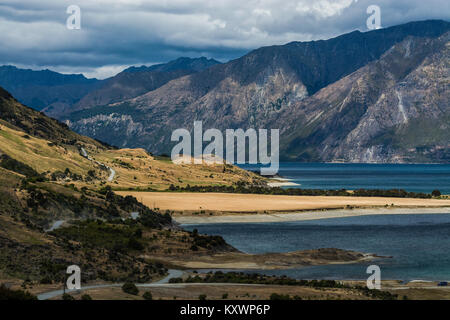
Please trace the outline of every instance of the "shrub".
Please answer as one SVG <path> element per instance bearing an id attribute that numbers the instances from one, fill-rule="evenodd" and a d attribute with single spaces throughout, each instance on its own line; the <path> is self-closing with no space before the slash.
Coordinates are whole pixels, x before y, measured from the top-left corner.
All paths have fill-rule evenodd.
<path id="1" fill-rule="evenodd" d="M 130 249 L 140 251 L 144 249 L 144 247 L 139 241 L 134 238 L 130 238 L 128 242 L 128 246 Z"/>
<path id="2" fill-rule="evenodd" d="M 222 299 L 227 299 L 228 297 L 228 293 L 225 293 L 222 295 Z"/>
<path id="3" fill-rule="evenodd" d="M 296 188 L 284 189 L 279 187 L 269 188 L 262 186 L 257 186 L 247 185 L 243 182 L 239 182 L 234 186 L 192 186 L 188 185 L 183 188 L 178 187 L 168 188 L 167 191 L 178 192 L 205 192 L 228 193 L 257 194 L 289 195 L 294 196 L 306 195 L 311 196 L 345 196 L 368 197 L 377 197 L 418 198 L 422 198 L 426 199 L 431 197 L 431 194 L 413 192 L 409 192 L 399 189 L 386 190 L 368 189 L 361 189 L 355 190 L 351 193 L 344 189 L 338 190 L 305 189 Z"/>
<path id="4" fill-rule="evenodd" d="M 34 169 L 27 165 L 17 160 L 12 158 L 5 154 L 1 154 L 3 155 L 0 155 L 0 166 L 8 170 L 16 172 L 20 174 L 22 174 L 29 178 L 35 177 L 39 177 L 40 176 Z"/>
<path id="5" fill-rule="evenodd" d="M 432 192 L 432 196 L 435 197 L 440 197 L 441 196 L 441 192 L 438 190 L 433 190 Z"/>
<path id="6" fill-rule="evenodd" d="M 272 293 L 270 297 L 270 300 L 289 300 L 291 299 L 289 295 L 278 294 L 276 293 Z"/>
<path id="7" fill-rule="evenodd" d="M 86 220 L 84 221 L 78 221 L 69 227 L 57 229 L 52 232 L 52 234 L 65 239 L 75 241 L 79 241 L 86 245 L 113 250 L 120 252 L 126 252 L 128 248 L 139 250 L 143 248 L 141 243 L 135 239 L 134 235 L 138 228 L 134 226 L 106 223 L 100 220 Z"/>
<path id="8" fill-rule="evenodd" d="M 75 300 L 75 298 L 71 295 L 66 293 L 62 295 L 62 300 L 69 301 Z"/>
<path id="9" fill-rule="evenodd" d="M 50 277 L 48 276 L 46 276 L 40 280 L 40 284 L 52 284 L 52 281 Z"/>
<path id="10" fill-rule="evenodd" d="M 169 283 L 182 283 L 183 281 L 183 279 L 181 278 L 171 278 L 170 280 L 169 278 Z"/>
<path id="11" fill-rule="evenodd" d="M 150 294 L 152 293 L 148 291 L 143 294 L 143 298 L 146 300 L 152 300 L 153 298 L 152 294 Z"/>
<path id="12" fill-rule="evenodd" d="M 123 292 L 134 295 L 138 295 L 139 291 L 135 284 L 130 282 L 126 282 L 122 287 Z"/>
<path id="13" fill-rule="evenodd" d="M 208 296 L 204 294 L 200 294 L 202 295 L 199 295 L 199 300 L 201 301 L 205 301 L 207 297 Z"/>
<path id="14" fill-rule="evenodd" d="M 37 300 L 37 297 L 27 292 L 20 290 L 13 290 L 8 288 L 2 284 L 1 286 L 0 284 L 0 301 L 3 300 Z"/>
<path id="15" fill-rule="evenodd" d="M 81 300 L 87 301 L 89 300 L 93 300 L 91 296 L 87 294 L 85 294 L 81 296 Z"/>

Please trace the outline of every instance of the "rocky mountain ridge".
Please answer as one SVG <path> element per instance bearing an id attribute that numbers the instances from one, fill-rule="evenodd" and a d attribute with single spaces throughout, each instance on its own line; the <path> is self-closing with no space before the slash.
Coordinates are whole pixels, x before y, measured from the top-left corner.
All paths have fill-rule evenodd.
<path id="1" fill-rule="evenodd" d="M 178 128 L 192 129 L 195 120 L 202 120 L 205 128 L 216 128 L 222 130 L 230 128 L 281 128 L 281 153 L 284 160 L 305 161 L 386 162 L 448 162 L 448 110 L 448 70 L 449 59 L 446 34 L 450 29 L 450 23 L 443 21 L 422 21 L 364 33 L 354 32 L 327 41 L 295 42 L 286 45 L 261 48 L 228 63 L 213 66 L 203 71 L 175 79 L 156 89 L 134 98 L 104 106 L 99 106 L 69 114 L 64 119 L 75 131 L 104 140 L 119 146 L 143 147 L 154 153 L 169 153 L 172 145 L 170 141 L 171 132 Z"/>

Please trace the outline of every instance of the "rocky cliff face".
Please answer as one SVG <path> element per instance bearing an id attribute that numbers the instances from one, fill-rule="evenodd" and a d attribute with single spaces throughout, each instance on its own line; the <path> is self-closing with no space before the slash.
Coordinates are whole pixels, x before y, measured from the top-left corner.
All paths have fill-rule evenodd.
<path id="1" fill-rule="evenodd" d="M 292 159 L 304 160 L 317 159 L 324 161 L 369 162 L 449 162 L 450 135 L 448 128 L 450 122 L 449 91 L 449 33 L 437 39 L 419 38 L 411 37 L 394 46 L 380 58 L 341 80 L 323 89 L 288 112 L 299 120 L 294 127 L 287 127 L 285 121 L 281 122 L 285 137 L 283 150 L 290 150 Z M 279 118 L 287 117 L 286 113 Z"/>
<path id="2" fill-rule="evenodd" d="M 447 35 L 443 36 L 450 28 L 449 23 L 441 21 L 425 21 L 364 33 L 354 32 L 334 39 L 304 43 L 296 42 L 281 46 L 266 47 L 256 50 L 241 58 L 222 65 L 213 66 L 201 72 L 175 79 L 156 89 L 135 98 L 70 114 L 64 119 L 75 130 L 119 146 L 142 147 L 157 153 L 169 152 L 171 148 L 170 137 L 173 130 L 179 128 L 191 129 L 195 120 L 202 120 L 205 128 L 281 128 L 281 146 L 284 159 L 308 161 L 397 162 L 419 161 L 448 162 L 448 104 L 448 66 Z"/>

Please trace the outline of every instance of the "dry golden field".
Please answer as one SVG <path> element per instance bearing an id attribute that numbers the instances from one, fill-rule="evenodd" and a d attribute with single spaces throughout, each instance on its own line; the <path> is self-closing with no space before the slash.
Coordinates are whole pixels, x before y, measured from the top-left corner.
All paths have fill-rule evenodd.
<path id="1" fill-rule="evenodd" d="M 132 192 L 124 191 L 117 193 L 124 196 L 129 195 L 133 196 L 140 201 L 151 208 L 158 208 L 162 210 L 168 210 L 185 213 L 202 211 L 216 213 L 224 212 L 231 213 L 254 213 L 287 212 L 326 209 L 341 209 L 350 206 L 356 208 L 370 208 L 392 206 L 397 207 L 428 208 L 435 207 L 437 208 L 448 207 L 450 211 L 450 200 L 397 198 L 365 197 L 323 196 L 294 196 L 272 195 L 246 194 L 208 193 L 187 193 L 165 192 Z"/>

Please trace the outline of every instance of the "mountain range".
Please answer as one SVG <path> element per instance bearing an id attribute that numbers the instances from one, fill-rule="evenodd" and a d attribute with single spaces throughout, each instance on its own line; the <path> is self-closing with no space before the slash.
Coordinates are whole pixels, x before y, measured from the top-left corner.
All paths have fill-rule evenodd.
<path id="1" fill-rule="evenodd" d="M 0 66 L 0 86 L 5 89 L 20 100 L 20 102 L 37 110 L 41 110 L 48 106 L 63 108 L 67 106 L 71 106 L 88 93 L 99 85 L 98 79 L 88 79 L 82 75 L 67 75 L 48 70 L 36 71 L 28 69 L 20 69 L 14 66 Z"/>
<path id="2" fill-rule="evenodd" d="M 111 103 L 134 97 L 155 89 L 176 78 L 203 70 L 207 67 L 221 63 L 213 59 L 201 58 L 192 59 L 183 57 L 164 64 L 159 64 L 150 66 L 132 67 L 126 69 L 115 76 L 104 80 L 88 79 L 80 74 L 63 74 L 48 70 L 36 71 L 28 69 L 20 69 L 14 66 L 0 66 L 0 86 L 4 88 L 22 103 L 56 118 L 65 113 L 93 106 Z"/>
<path id="3" fill-rule="evenodd" d="M 169 153 L 172 146 L 170 139 L 172 131 L 178 128 L 192 129 L 195 120 L 202 120 L 204 128 L 230 129 L 239 128 L 257 128 L 280 129 L 280 149 L 283 160 L 330 162 L 445 162 L 450 161 L 449 54 L 449 40 L 450 22 L 431 20 L 406 24 L 362 33 L 357 31 L 327 40 L 304 42 L 294 42 L 282 45 L 259 48 L 238 59 L 223 64 L 204 58 L 197 60 L 188 59 L 157 66 L 128 69 L 112 78 L 102 81 L 83 79 L 82 83 L 90 82 L 88 91 L 67 103 L 68 99 L 41 105 L 44 112 L 65 122 L 75 131 L 121 147 L 142 147 L 153 153 Z M 75 86 L 67 77 L 68 86 Z M 26 100 L 15 94 L 22 102 Z"/>

